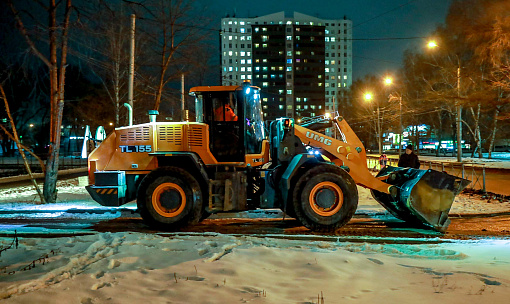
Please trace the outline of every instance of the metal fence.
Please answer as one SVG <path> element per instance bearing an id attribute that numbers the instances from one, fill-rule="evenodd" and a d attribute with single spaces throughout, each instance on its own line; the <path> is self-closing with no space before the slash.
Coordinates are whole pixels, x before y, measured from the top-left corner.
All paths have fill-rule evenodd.
<path id="1" fill-rule="evenodd" d="M 0 156 L 0 177 L 4 177 L 22 175 L 27 174 L 24 163 L 23 159 L 20 155 L 16 155 L 10 157 Z M 78 168 L 87 167 L 87 159 L 83 159 L 78 155 L 71 154 L 69 155 L 64 155 L 59 157 L 59 170 L 71 169 Z M 30 155 L 27 155 L 27 160 L 33 173 L 41 173 L 42 169 L 37 159 Z"/>
<path id="2" fill-rule="evenodd" d="M 485 165 L 472 163 L 459 163 L 435 161 L 420 161 L 421 165 L 420 169 L 432 169 L 438 171 L 447 173 L 454 176 L 464 178 L 470 180 L 471 184 L 466 188 L 476 190 L 487 191 L 486 182 L 486 170 Z M 374 171 L 380 171 L 379 157 L 367 156 L 367 162 L 368 168 Z M 397 166 L 399 160 L 395 158 L 388 158 L 387 164 L 391 166 Z"/>

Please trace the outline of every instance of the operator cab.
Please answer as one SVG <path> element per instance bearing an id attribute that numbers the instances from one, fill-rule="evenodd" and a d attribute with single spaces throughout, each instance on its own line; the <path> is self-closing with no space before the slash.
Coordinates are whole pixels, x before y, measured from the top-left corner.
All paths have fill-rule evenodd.
<path id="1" fill-rule="evenodd" d="M 262 147 L 262 142 L 265 137 L 263 125 L 262 113 L 259 88 L 251 85 L 245 82 L 242 86 L 219 86 L 197 87 L 192 88 L 190 92 L 195 98 L 196 121 L 209 125 L 209 140 L 210 150 L 218 162 L 245 162 L 245 154 L 254 154 L 261 153 Z"/>

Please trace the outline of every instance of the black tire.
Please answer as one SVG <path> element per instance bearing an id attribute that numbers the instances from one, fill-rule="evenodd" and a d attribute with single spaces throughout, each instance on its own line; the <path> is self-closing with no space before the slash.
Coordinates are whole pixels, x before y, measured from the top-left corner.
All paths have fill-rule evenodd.
<path id="1" fill-rule="evenodd" d="M 327 164 L 319 164 L 308 169 L 296 182 L 293 193 L 293 210 L 298 220 L 306 227 L 313 231 L 326 232 L 331 232 L 345 225 L 352 217 L 357 209 L 358 199 L 358 194 L 356 184 L 349 174 L 344 170 L 336 166 Z"/>
<path id="2" fill-rule="evenodd" d="M 138 191 L 137 203 L 138 209 L 145 223 L 151 227 L 160 230 L 174 230 L 189 225 L 198 223 L 202 217 L 203 211 L 203 194 L 199 183 L 196 178 L 181 168 L 173 167 L 168 167 L 153 172 L 149 174 L 143 179 Z"/>

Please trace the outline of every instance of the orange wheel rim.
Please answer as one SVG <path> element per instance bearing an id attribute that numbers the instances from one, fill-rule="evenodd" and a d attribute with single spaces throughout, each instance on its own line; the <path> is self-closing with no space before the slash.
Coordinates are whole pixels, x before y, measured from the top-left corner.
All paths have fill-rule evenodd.
<path id="1" fill-rule="evenodd" d="M 309 198 L 309 202 L 310 206 L 315 213 L 322 216 L 331 216 L 337 213 L 341 208 L 343 204 L 343 193 L 340 187 L 336 184 L 332 182 L 321 182 L 313 187 L 310 193 Z"/>
<path id="2" fill-rule="evenodd" d="M 186 205 L 186 196 L 183 189 L 178 185 L 174 183 L 164 183 L 157 186 L 153 193 L 152 198 L 152 204 L 155 211 L 160 215 L 164 217 L 174 217 L 182 213 Z M 172 193 L 174 196 L 171 202 L 166 201 L 162 201 L 166 193 Z M 166 203 L 169 203 L 176 206 L 165 206 Z"/>

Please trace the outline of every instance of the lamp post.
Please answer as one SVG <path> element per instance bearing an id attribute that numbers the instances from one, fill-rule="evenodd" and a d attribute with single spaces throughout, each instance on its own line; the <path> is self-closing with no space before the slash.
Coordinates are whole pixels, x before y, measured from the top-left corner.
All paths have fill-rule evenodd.
<path id="1" fill-rule="evenodd" d="M 393 101 L 398 99 L 399 103 L 399 150 L 398 152 L 400 156 L 402 152 L 402 142 L 403 134 L 402 113 L 402 95 L 398 96 L 393 96 L 393 94 L 389 94 L 389 102 Z M 390 87 L 393 83 L 393 79 L 390 77 L 386 77 L 384 81 L 385 85 Z"/>
<path id="2" fill-rule="evenodd" d="M 456 133 L 457 141 L 456 139 L 457 161 L 462 163 L 462 125 L 461 121 L 462 121 L 461 117 L 462 107 L 460 103 L 460 89 L 461 73 L 461 69 L 460 58 L 457 56 L 458 65 L 457 70 L 457 100 L 455 105 L 456 109 L 456 123 L 457 135 Z M 431 49 L 438 47 L 437 43 L 434 41 L 428 41 L 427 47 Z"/>
<path id="3" fill-rule="evenodd" d="M 377 138 L 378 148 L 379 154 L 382 154 L 382 148 L 381 135 L 380 116 L 380 109 L 378 103 L 377 105 L 377 119 L 376 128 Z M 370 102 L 372 101 L 373 97 L 374 96 L 370 93 L 365 93 L 364 97 L 365 101 Z"/>

